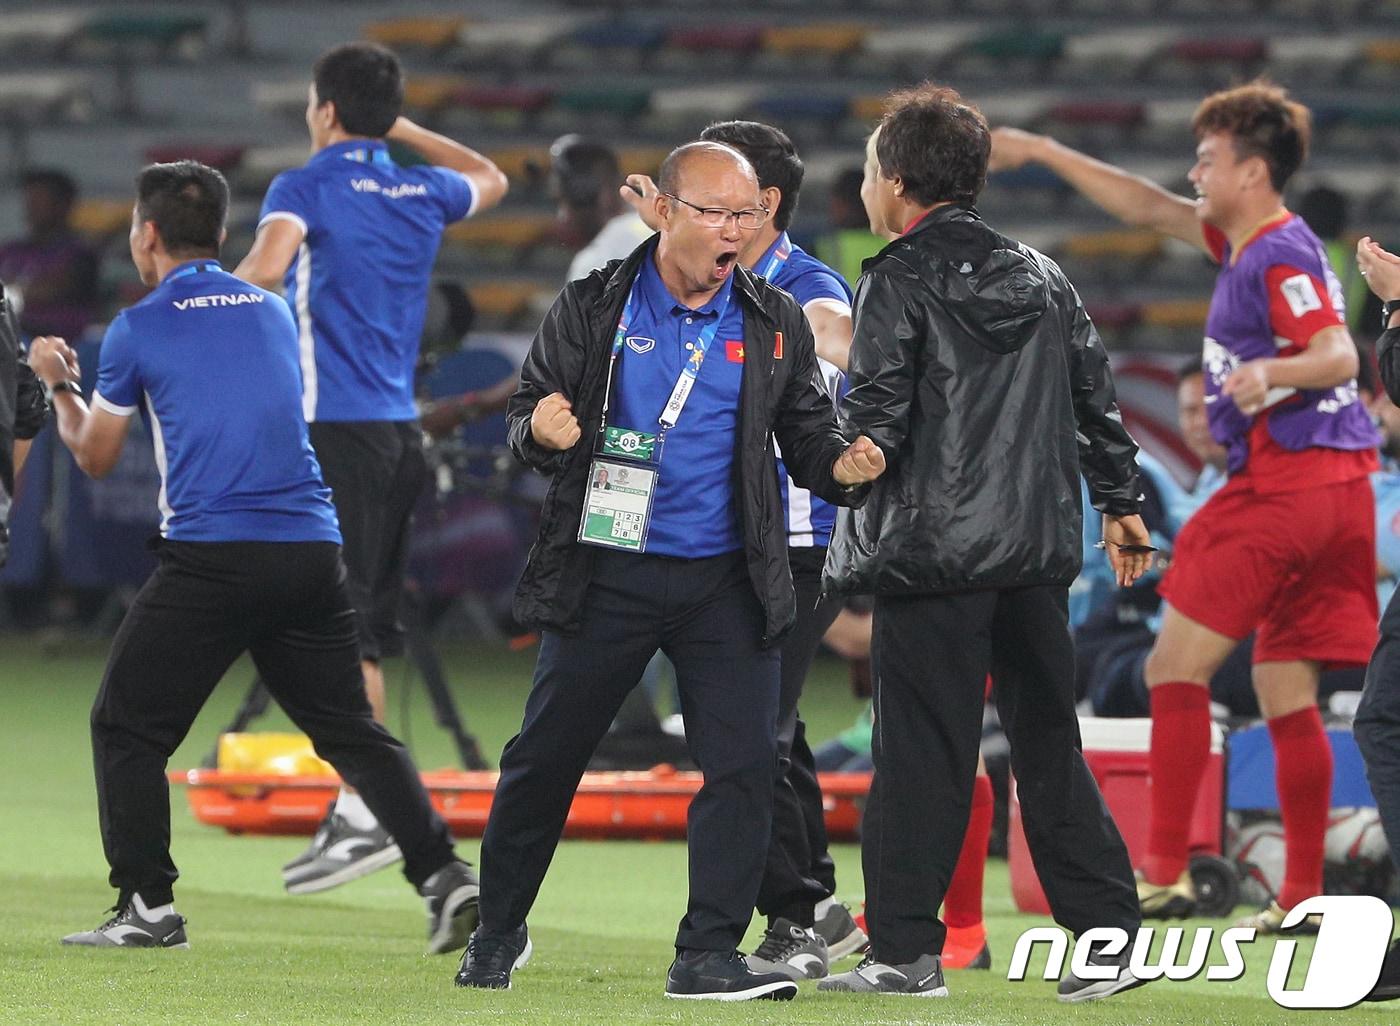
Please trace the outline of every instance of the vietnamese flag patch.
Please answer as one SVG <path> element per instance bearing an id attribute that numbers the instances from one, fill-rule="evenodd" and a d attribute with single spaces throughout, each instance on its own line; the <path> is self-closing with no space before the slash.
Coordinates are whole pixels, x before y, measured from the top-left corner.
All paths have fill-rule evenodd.
<path id="1" fill-rule="evenodd" d="M 725 344 L 727 361 L 733 363 L 744 363 L 744 344 L 742 340 L 726 340 Z"/>
<path id="2" fill-rule="evenodd" d="M 779 360 L 783 359 L 783 350 L 784 346 L 783 339 L 783 335 L 780 331 L 775 333 L 774 359 Z"/>

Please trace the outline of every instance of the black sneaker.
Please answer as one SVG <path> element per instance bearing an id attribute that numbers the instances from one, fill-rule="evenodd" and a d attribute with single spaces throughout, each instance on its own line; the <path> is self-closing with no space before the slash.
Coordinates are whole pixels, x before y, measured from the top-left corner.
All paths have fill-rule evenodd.
<path id="1" fill-rule="evenodd" d="M 1364 1000 L 1370 1001 L 1384 1001 L 1400 999 L 1400 940 L 1396 940 L 1392 945 L 1384 961 L 1380 975 L 1375 986 Z"/>
<path id="2" fill-rule="evenodd" d="M 317 827 L 312 839 L 305 849 L 282 867 L 284 879 L 319 856 L 327 845 L 327 837 L 333 821 L 336 803 L 333 799 L 327 806 L 325 816 Z"/>
<path id="3" fill-rule="evenodd" d="M 1108 956 L 1096 951 L 1090 954 L 1087 961 L 1090 965 L 1112 967 L 1117 971 L 1110 979 L 1084 979 L 1077 976 L 1072 970 L 1063 977 L 1058 986 L 1058 1000 L 1063 1003 L 1077 1003 L 1105 998 L 1118 993 L 1141 986 L 1149 981 L 1134 976 L 1129 969 L 1129 955 L 1127 951 L 1115 956 Z"/>
<path id="4" fill-rule="evenodd" d="M 814 923 L 813 931 L 826 942 L 828 953 L 828 964 L 858 951 L 868 943 L 868 937 L 853 918 L 848 906 L 832 900 L 824 909 L 820 909 Z"/>
<path id="5" fill-rule="evenodd" d="M 472 933 L 454 982 L 457 986 L 487 989 L 511 989 L 511 973 L 528 963 L 533 950 L 526 926 L 523 924 L 515 930 L 504 934 L 486 934 L 479 928 Z"/>
<path id="6" fill-rule="evenodd" d="M 301 856 L 283 870 L 284 885 L 290 894 L 314 893 L 335 887 L 400 861 L 402 857 L 399 847 L 379 823 L 367 831 L 356 828 L 341 816 L 332 813 L 324 832 L 318 833 L 319 849 L 313 857 L 303 861 Z"/>
<path id="7" fill-rule="evenodd" d="M 778 917 L 765 932 L 764 939 L 754 953 L 744 958 L 750 970 L 760 973 L 781 973 L 794 980 L 819 979 L 827 975 L 829 968 L 829 957 L 824 939 L 786 919 Z"/>
<path id="8" fill-rule="evenodd" d="M 902 964 L 889 964 L 877 961 L 870 954 L 851 971 L 830 976 L 819 983 L 817 989 L 823 991 L 890 994 L 929 998 L 947 997 L 949 993 L 944 980 L 941 956 L 926 953 L 912 963 Z"/>
<path id="9" fill-rule="evenodd" d="M 758 999 L 789 1000 L 796 996 L 798 988 L 794 980 L 782 973 L 754 973 L 737 951 L 729 952 L 679 949 L 669 971 L 664 996 L 673 999 L 735 1001 Z"/>
<path id="10" fill-rule="evenodd" d="M 427 909 L 429 945 L 429 954 L 440 954 L 457 950 L 463 947 L 479 921 L 479 881 L 471 866 L 461 860 L 454 860 L 429 877 L 419 889 Z"/>
<path id="11" fill-rule="evenodd" d="M 116 947 L 131 948 L 165 948 L 186 949 L 190 947 L 185 930 L 186 919 L 178 914 L 168 915 L 153 923 L 147 921 L 138 914 L 131 900 L 124 907 L 111 909 L 116 914 L 95 929 L 67 935 L 60 940 L 63 945 L 108 948 Z"/>

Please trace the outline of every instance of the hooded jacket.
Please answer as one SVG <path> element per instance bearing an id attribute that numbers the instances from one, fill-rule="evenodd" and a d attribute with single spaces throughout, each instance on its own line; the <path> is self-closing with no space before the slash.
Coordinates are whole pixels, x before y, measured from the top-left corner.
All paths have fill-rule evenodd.
<path id="1" fill-rule="evenodd" d="M 522 369 L 520 386 L 507 407 L 509 443 L 518 460 L 552 477 L 541 511 L 539 532 L 515 595 L 514 616 L 522 624 L 575 633 L 598 548 L 576 541 L 594 443 L 599 427 L 611 346 L 627 295 L 644 259 L 649 259 L 654 243 L 648 239 L 631 254 L 565 286 L 541 324 Z M 831 502 L 850 505 L 863 500 L 867 487 L 844 489 L 832 478 L 832 465 L 848 444 L 837 427 L 830 399 L 818 384 L 813 336 L 801 308 L 792 297 L 741 266 L 734 267 L 733 296 L 744 312 L 744 360 L 735 439 L 734 494 L 751 584 L 765 612 L 764 639 L 770 644 L 787 631 L 795 618 L 796 601 L 787 557 L 786 532 L 772 442 L 776 434 L 789 473 L 799 484 Z M 564 453 L 544 448 L 534 440 L 529 420 L 538 401 L 556 391 L 568 398 L 583 431 L 580 441 Z M 683 473 L 677 466 L 664 472 Z"/>
<path id="2" fill-rule="evenodd" d="M 1096 508 L 1118 516 L 1138 513 L 1137 447 L 1121 422 L 1106 354 L 1077 294 L 1053 260 L 993 231 L 971 207 L 953 205 L 937 208 L 908 233 L 865 262 L 856 293 L 848 391 L 841 408 L 847 434 L 865 433 L 882 447 L 889 467 L 859 512 L 840 511 L 825 570 L 826 589 L 836 593 L 910 594 L 1069 584 L 1081 569 L 1080 472 Z"/>

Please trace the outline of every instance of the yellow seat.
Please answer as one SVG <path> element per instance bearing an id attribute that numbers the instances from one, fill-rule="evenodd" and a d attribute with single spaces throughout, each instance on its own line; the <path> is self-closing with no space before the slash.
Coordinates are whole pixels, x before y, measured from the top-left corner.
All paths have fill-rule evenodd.
<path id="1" fill-rule="evenodd" d="M 1366 44 L 1363 51 L 1368 61 L 1373 63 L 1400 64 L 1400 39 L 1386 39 L 1374 40 Z"/>
<path id="2" fill-rule="evenodd" d="M 505 321 L 509 321 L 526 313 L 535 297 L 543 292 L 552 292 L 533 281 L 515 280 L 481 282 L 470 286 L 469 293 L 478 313 Z"/>
<path id="3" fill-rule="evenodd" d="M 432 50 L 441 50 L 456 43 L 462 29 L 467 23 L 467 19 L 459 16 L 421 16 L 386 19 L 367 25 L 364 30 L 365 38 L 388 47 L 416 47 Z"/>
<path id="4" fill-rule="evenodd" d="M 868 30 L 863 26 L 833 23 L 811 25 L 772 27 L 763 31 L 763 47 L 769 51 L 790 56 L 802 54 L 825 54 L 833 56 L 851 52 L 859 48 L 863 42 Z"/>
<path id="5" fill-rule="evenodd" d="M 72 227 L 80 234 L 96 240 L 103 240 L 125 232 L 130 229 L 132 214 L 132 204 L 129 200 L 85 199 L 78 202 L 72 211 Z"/>
<path id="6" fill-rule="evenodd" d="M 1204 299 L 1177 299 L 1145 303 L 1142 312 L 1142 323 L 1153 326 L 1174 329 L 1188 329 L 1203 330 L 1209 308 L 1209 301 Z"/>
<path id="7" fill-rule="evenodd" d="M 1126 229 L 1082 234 L 1070 237 L 1065 243 L 1065 252 L 1069 255 L 1081 259 L 1145 260 L 1155 258 L 1161 254 L 1164 240 L 1156 233 L 1142 230 Z"/>
<path id="8" fill-rule="evenodd" d="M 619 151 L 618 156 L 620 169 L 624 175 L 639 173 L 654 177 L 670 150 L 663 147 L 629 147 Z"/>
<path id="9" fill-rule="evenodd" d="M 463 90 L 471 84 L 465 76 L 445 74 L 416 76 L 406 80 L 404 86 L 404 105 L 409 108 L 424 111 L 437 111 L 454 104 L 460 96 Z"/>
<path id="10" fill-rule="evenodd" d="M 553 218 L 548 215 L 517 215 L 513 216 L 491 216 L 460 221 L 448 227 L 444 232 L 445 239 L 453 244 L 471 247 L 497 246 L 519 248 L 536 244 L 553 228 Z"/>
<path id="11" fill-rule="evenodd" d="M 490 152 L 488 156 L 506 176 L 514 181 L 523 181 L 531 178 L 531 167 L 545 169 L 549 163 L 548 150 L 543 147 L 520 146 Z"/>
<path id="12" fill-rule="evenodd" d="M 856 119 L 863 122 L 877 122 L 883 117 L 887 109 L 887 97 L 883 95 L 854 96 L 850 103 L 850 113 Z"/>

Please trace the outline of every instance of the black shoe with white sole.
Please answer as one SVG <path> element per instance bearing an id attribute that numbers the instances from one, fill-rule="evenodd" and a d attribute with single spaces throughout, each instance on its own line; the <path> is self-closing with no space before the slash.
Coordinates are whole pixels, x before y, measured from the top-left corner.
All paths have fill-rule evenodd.
<path id="1" fill-rule="evenodd" d="M 742 1001 L 755 999 L 790 1000 L 797 995 L 797 983 L 786 974 L 774 972 L 760 973 L 751 970 L 742 955 L 735 951 L 729 952 L 679 949 L 668 973 L 665 991 L 666 998 L 690 1000 Z"/>
<path id="2" fill-rule="evenodd" d="M 892 964 L 876 961 L 873 956 L 867 956 L 852 970 L 830 976 L 818 983 L 818 990 L 827 991 L 888 994 L 928 998 L 947 997 L 948 993 L 943 974 L 941 956 L 925 953 L 912 963 Z"/>
<path id="3" fill-rule="evenodd" d="M 1112 971 L 1106 978 L 1081 978 L 1072 970 L 1063 977 L 1058 986 L 1058 1001 L 1065 1003 L 1077 1003 L 1105 998 L 1143 985 L 1148 981 L 1134 976 L 1129 969 L 1129 955 L 1127 951 L 1115 956 L 1109 956 L 1093 951 L 1086 960 L 1089 965 Z"/>
<path id="4" fill-rule="evenodd" d="M 828 952 L 828 964 L 858 951 L 868 943 L 868 937 L 855 921 L 846 905 L 832 900 L 823 908 L 819 907 L 812 930 L 826 942 Z"/>
<path id="5" fill-rule="evenodd" d="M 1396 940 L 1390 948 L 1383 964 L 1380 976 L 1374 988 L 1364 1000 L 1369 1001 L 1386 1001 L 1400 999 L 1400 940 Z"/>
<path id="6" fill-rule="evenodd" d="M 522 924 L 515 930 L 500 934 L 489 934 L 478 928 L 471 936 L 454 981 L 457 986 L 485 989 L 511 989 L 511 973 L 528 963 L 533 950 L 526 925 Z"/>
<path id="7" fill-rule="evenodd" d="M 479 881 L 472 867 L 463 861 L 454 860 L 429 877 L 419 889 L 427 909 L 429 944 L 428 953 L 440 954 L 462 949 L 479 921 Z"/>
<path id="8" fill-rule="evenodd" d="M 112 909 L 116 914 L 95 929 L 63 936 L 62 945 L 107 948 L 163 948 L 186 949 L 190 947 L 184 927 L 186 922 L 184 917 L 173 913 L 154 922 L 149 922 L 138 914 L 132 902 L 128 901 L 125 906 Z"/>
<path id="9" fill-rule="evenodd" d="M 758 973 L 780 973 L 794 980 L 819 979 L 828 975 L 829 959 L 826 943 L 824 939 L 784 918 L 778 917 L 766 931 L 762 942 L 753 954 L 744 957 L 749 969 Z"/>
<path id="10" fill-rule="evenodd" d="M 385 829 L 377 823 L 367 830 L 354 827 L 344 818 L 334 812 L 318 832 L 311 846 L 317 849 L 313 855 L 310 848 L 283 868 L 284 885 L 290 894 L 312 893 L 330 889 L 398 862 L 402 857 L 399 847 Z"/>

